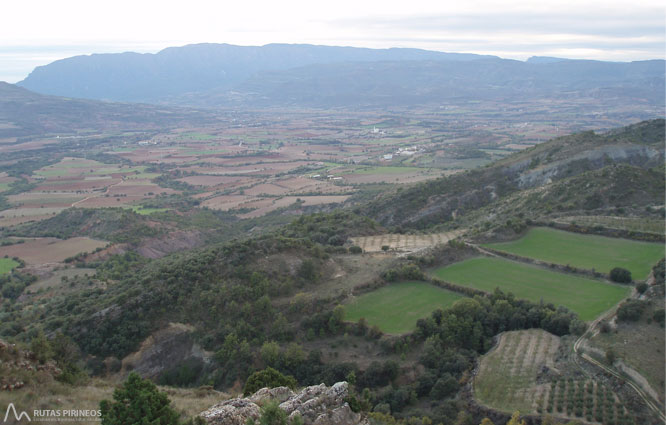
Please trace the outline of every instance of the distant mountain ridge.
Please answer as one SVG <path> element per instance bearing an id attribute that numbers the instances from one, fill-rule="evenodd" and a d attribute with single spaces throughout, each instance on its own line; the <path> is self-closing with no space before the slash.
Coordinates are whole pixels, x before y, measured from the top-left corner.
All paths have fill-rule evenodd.
<path id="1" fill-rule="evenodd" d="M 282 70 L 314 64 L 346 62 L 420 60 L 443 61 L 465 61 L 491 57 L 471 54 L 446 53 L 416 49 L 375 49 L 295 44 L 271 44 L 259 47 L 204 43 L 167 48 L 155 54 L 122 53 L 118 54 L 95 54 L 87 56 L 77 56 L 57 61 L 45 66 L 38 67 L 18 85 L 40 93 L 64 96 L 122 101 L 152 101 L 168 96 L 203 90 L 230 88 L 257 72 Z"/>
<path id="2" fill-rule="evenodd" d="M 259 47 L 218 44 L 197 44 L 165 49 L 155 54 L 121 53 L 71 57 L 37 68 L 18 85 L 40 93 L 72 97 L 119 101 L 158 103 L 200 107 L 284 107 L 377 107 L 431 104 L 453 100 L 531 100 L 566 96 L 614 99 L 660 106 L 664 104 L 664 60 L 657 60 L 623 63 L 536 57 L 524 62 L 471 54 L 447 53 L 414 49 L 376 49 L 307 45 L 271 44 Z"/>

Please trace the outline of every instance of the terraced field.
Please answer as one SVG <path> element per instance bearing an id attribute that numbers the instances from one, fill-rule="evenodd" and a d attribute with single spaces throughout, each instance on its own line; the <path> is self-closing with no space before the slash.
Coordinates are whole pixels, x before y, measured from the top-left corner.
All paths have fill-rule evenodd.
<path id="1" fill-rule="evenodd" d="M 558 337 L 540 329 L 513 331 L 502 334 L 496 347 L 481 358 L 478 372 L 474 380 L 474 396 L 481 403 L 499 410 L 510 412 L 517 410 L 523 413 L 542 414 L 587 421 L 585 423 L 601 423 L 606 425 L 635 424 L 634 420 L 615 393 L 609 388 L 592 380 L 575 380 L 560 375 L 555 364 L 555 355 L 560 344 Z M 545 375 L 542 371 L 549 371 L 550 375 Z"/>
<path id="2" fill-rule="evenodd" d="M 517 297 L 536 302 L 542 301 L 564 306 L 577 313 L 582 320 L 592 320 L 615 305 L 630 293 L 631 288 L 629 287 L 557 272 L 530 265 L 498 258 L 477 257 L 434 270 L 434 276 L 446 281 L 492 293 L 498 287 L 505 292 L 511 292 Z"/>
<path id="3" fill-rule="evenodd" d="M 452 239 L 454 239 L 464 233 L 464 230 L 457 230 L 451 232 L 421 235 L 397 234 L 386 234 L 373 236 L 357 237 L 351 239 L 353 244 L 362 248 L 364 252 L 382 252 L 382 246 L 388 246 L 390 251 L 403 253 L 408 252 L 413 252 L 439 244 L 445 243 Z"/>
<path id="4" fill-rule="evenodd" d="M 554 356 L 560 344 L 559 338 L 545 331 L 537 329 L 507 332 L 501 336 L 497 347 L 482 357 L 477 375 L 474 382 L 474 396 L 485 405 L 501 410 L 512 411 L 531 412 L 536 410 L 536 402 L 548 389 L 548 384 L 537 384 L 537 377 L 539 370 L 545 366 L 552 367 L 554 362 Z"/>
<path id="5" fill-rule="evenodd" d="M 364 317 L 370 325 L 377 325 L 384 333 L 395 334 L 405 333 L 415 329 L 417 320 L 428 316 L 436 309 L 449 307 L 462 296 L 451 291 L 445 290 L 424 282 L 407 282 L 395 283 L 366 294 L 357 297 L 345 306 L 345 320 L 355 322 Z"/>
<path id="6" fill-rule="evenodd" d="M 517 255 L 564 265 L 569 265 L 585 269 L 593 269 L 606 273 L 615 267 L 622 267 L 632 272 L 633 280 L 641 280 L 646 279 L 652 267 L 664 254 L 663 244 L 643 242 L 624 239 L 574 233 L 547 228 L 533 228 L 524 237 L 515 241 L 489 244 L 483 246 Z"/>

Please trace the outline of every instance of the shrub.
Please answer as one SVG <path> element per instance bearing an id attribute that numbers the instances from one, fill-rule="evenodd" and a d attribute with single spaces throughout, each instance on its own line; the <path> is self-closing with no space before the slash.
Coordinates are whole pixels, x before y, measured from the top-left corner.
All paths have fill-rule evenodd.
<path id="1" fill-rule="evenodd" d="M 639 282 L 641 283 L 636 284 L 636 289 L 638 293 L 643 294 L 648 288 L 648 287 L 647 283 L 643 282 Z"/>
<path id="2" fill-rule="evenodd" d="M 614 364 L 617 357 L 615 352 L 612 348 L 608 348 L 605 353 L 605 357 L 608 364 L 612 365 Z"/>
<path id="3" fill-rule="evenodd" d="M 359 254 L 363 251 L 361 247 L 354 245 L 350 247 L 349 248 L 349 252 L 352 254 Z"/>
<path id="4" fill-rule="evenodd" d="M 136 373 L 132 372 L 121 386 L 115 389 L 113 395 L 114 402 L 103 400 L 100 405 L 102 420 L 102 425 L 122 425 L 132 423 L 153 423 L 163 425 L 179 425 L 179 415 L 170 405 L 170 401 L 165 393 L 159 392 L 156 386 L 148 380 L 144 380 Z"/>
<path id="5" fill-rule="evenodd" d="M 628 300 L 620 305 L 617 312 L 617 316 L 618 320 L 623 321 L 635 321 L 639 320 L 644 309 L 645 305 L 642 301 L 636 300 Z"/>
<path id="6" fill-rule="evenodd" d="M 610 275 L 610 279 L 615 282 L 622 283 L 629 283 L 632 281 L 631 272 L 623 268 L 616 267 L 611 270 Z"/>
<path id="7" fill-rule="evenodd" d="M 270 367 L 269 367 L 264 370 L 253 373 L 247 380 L 244 389 L 244 395 L 247 396 L 254 393 L 262 388 L 272 388 L 284 386 L 294 389 L 298 383 L 294 377 L 284 375 L 278 371 Z"/>

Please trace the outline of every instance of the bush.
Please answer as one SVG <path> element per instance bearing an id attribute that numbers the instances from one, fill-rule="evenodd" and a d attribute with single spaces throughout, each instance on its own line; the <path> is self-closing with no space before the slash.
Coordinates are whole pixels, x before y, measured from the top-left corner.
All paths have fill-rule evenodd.
<path id="1" fill-rule="evenodd" d="M 430 396 L 436 399 L 440 399 L 445 398 L 454 394 L 457 392 L 459 386 L 458 382 L 454 377 L 447 373 L 445 373 L 442 377 L 438 379 L 432 388 Z"/>
<path id="2" fill-rule="evenodd" d="M 615 352 L 612 348 L 608 348 L 605 353 L 605 358 L 609 365 L 613 365 L 614 364 L 617 357 Z"/>
<path id="3" fill-rule="evenodd" d="M 100 405 L 102 420 L 102 425 L 121 425 L 139 423 L 167 425 L 179 425 L 179 415 L 170 405 L 170 401 L 165 393 L 159 392 L 156 386 L 148 380 L 144 380 L 137 373 L 131 372 L 124 384 L 114 390 L 113 397 L 114 401 L 103 400 Z"/>
<path id="4" fill-rule="evenodd" d="M 617 316 L 618 320 L 623 321 L 635 321 L 639 320 L 646 304 L 641 301 L 637 300 L 628 300 L 620 305 L 617 312 Z"/>
<path id="5" fill-rule="evenodd" d="M 639 282 L 641 283 L 636 284 L 636 289 L 639 294 L 643 294 L 648 288 L 648 287 L 647 283 L 643 282 Z"/>
<path id="6" fill-rule="evenodd" d="M 264 370 L 253 373 L 247 380 L 244 389 L 244 395 L 247 396 L 254 393 L 262 388 L 273 388 L 283 386 L 293 389 L 297 386 L 297 382 L 295 378 L 291 376 L 286 376 L 271 367 L 269 367 Z"/>
<path id="7" fill-rule="evenodd" d="M 359 254 L 363 251 L 361 247 L 354 245 L 350 247 L 349 248 L 349 252 L 352 254 Z"/>
<path id="8" fill-rule="evenodd" d="M 610 279 L 615 282 L 622 283 L 630 283 L 632 280 L 631 272 L 623 268 L 616 267 L 611 270 L 610 275 Z"/>

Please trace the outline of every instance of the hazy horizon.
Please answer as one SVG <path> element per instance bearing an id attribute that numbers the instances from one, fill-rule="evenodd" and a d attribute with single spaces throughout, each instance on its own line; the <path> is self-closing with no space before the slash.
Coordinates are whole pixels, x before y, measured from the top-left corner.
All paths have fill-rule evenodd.
<path id="1" fill-rule="evenodd" d="M 0 80 L 14 83 L 23 79 L 36 67 L 61 59 L 82 54 L 126 52 L 154 53 L 168 47 L 199 43 L 225 43 L 239 45 L 263 45 L 273 43 L 306 44 L 377 48 L 402 47 L 448 52 L 487 54 L 509 59 L 524 60 L 532 56 L 545 56 L 612 61 L 664 59 L 666 42 L 664 19 L 666 8 L 655 0 L 633 2 L 588 0 L 582 1 L 567 0 L 551 4 L 536 4 L 523 0 L 507 2 L 484 0 L 463 4 L 445 1 L 436 3 L 418 0 L 406 4 L 375 1 L 359 2 L 348 0 L 319 4 L 296 0 L 279 3 L 259 2 L 244 4 L 212 4 L 206 1 L 194 0 L 184 5 L 154 1 L 136 2 L 121 0 L 108 5 L 77 0 L 66 0 L 56 3 L 40 0 L 29 3 L 15 2 L 4 5 L 4 20 L 0 30 Z"/>

